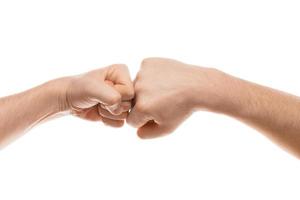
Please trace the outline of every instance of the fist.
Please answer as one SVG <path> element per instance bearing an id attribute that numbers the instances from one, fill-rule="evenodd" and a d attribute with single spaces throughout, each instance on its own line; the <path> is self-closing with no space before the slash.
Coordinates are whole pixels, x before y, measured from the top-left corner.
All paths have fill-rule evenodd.
<path id="1" fill-rule="evenodd" d="M 140 71 L 138 73 L 134 83 L 134 87 L 136 96 L 134 100 L 135 104 L 128 117 L 127 122 L 134 127 L 138 129 L 138 136 L 142 138 L 152 138 L 164 135 L 170 133 L 175 129 L 188 117 L 192 114 L 195 105 L 194 96 L 194 91 L 198 83 L 198 79 L 196 75 L 198 72 L 199 68 L 173 60 L 160 58 L 148 58 L 142 62 Z"/>
<path id="2" fill-rule="evenodd" d="M 126 118 L 127 118 L 128 112 L 131 108 L 131 101 L 134 96 L 134 90 L 127 66 L 120 64 L 116 64 L 103 68 L 88 72 L 88 73 L 73 77 L 71 77 L 68 85 L 66 88 L 64 95 L 64 104 L 67 109 L 64 110 L 70 110 L 75 115 L 81 118 L 93 121 L 101 121 L 108 125 L 115 127 L 119 127 L 123 125 Z"/>

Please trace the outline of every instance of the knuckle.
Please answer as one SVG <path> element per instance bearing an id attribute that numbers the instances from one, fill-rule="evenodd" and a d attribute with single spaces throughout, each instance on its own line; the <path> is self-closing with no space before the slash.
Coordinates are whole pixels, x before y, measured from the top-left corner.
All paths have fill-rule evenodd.
<path id="1" fill-rule="evenodd" d="M 151 62 L 153 58 L 146 58 L 142 60 L 141 65 L 143 67 L 144 67 L 148 66 Z"/>
<path id="2" fill-rule="evenodd" d="M 126 95 L 131 99 L 133 99 L 135 95 L 135 91 L 133 87 L 131 87 L 127 90 L 127 94 Z"/>
<path id="3" fill-rule="evenodd" d="M 139 82 L 137 82 L 134 87 L 134 91 L 137 93 L 143 90 L 144 87 L 143 84 L 142 84 Z"/>
<path id="4" fill-rule="evenodd" d="M 141 63 L 142 68 L 143 67 L 146 67 L 151 65 L 151 67 L 160 62 L 165 60 L 165 59 L 157 57 L 150 57 L 143 59 Z"/>
<path id="5" fill-rule="evenodd" d="M 148 113 L 149 109 L 149 106 L 145 103 L 137 103 L 136 106 L 136 110 L 141 113 Z"/>
<path id="6" fill-rule="evenodd" d="M 108 101 L 109 105 L 113 105 L 119 103 L 121 100 L 121 95 L 119 94 L 114 94 L 116 95 L 112 95 Z"/>
<path id="7" fill-rule="evenodd" d="M 118 115 L 122 114 L 122 110 L 119 108 L 115 110 L 111 110 L 111 114 L 114 116 L 120 116 Z"/>
<path id="8" fill-rule="evenodd" d="M 127 70 L 128 69 L 127 65 L 123 64 L 115 64 L 111 65 L 112 68 L 119 69 L 126 69 Z"/>
<path id="9" fill-rule="evenodd" d="M 129 114 L 126 119 L 126 123 L 127 123 L 133 127 L 137 128 L 136 122 L 135 121 L 133 117 L 131 116 L 133 116 L 132 113 L 129 113 Z"/>

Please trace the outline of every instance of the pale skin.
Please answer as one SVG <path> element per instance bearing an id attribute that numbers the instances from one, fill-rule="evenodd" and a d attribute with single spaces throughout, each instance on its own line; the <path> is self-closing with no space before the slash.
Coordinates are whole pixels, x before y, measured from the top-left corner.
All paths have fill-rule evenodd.
<path id="1" fill-rule="evenodd" d="M 131 101 L 134 95 L 133 85 L 128 70 L 127 66 L 120 64 L 116 64 L 80 75 L 76 76 L 66 77 L 50 81 L 42 85 L 21 93 L 0 99 L 0 148 L 2 148 L 34 126 L 39 123 L 54 117 L 61 113 L 71 113 L 83 119 L 94 121 L 102 121 L 104 124 L 115 127 L 122 127 L 131 107 Z"/>
<path id="2" fill-rule="evenodd" d="M 94 121 L 101 121 L 108 125 L 121 128 L 126 118 L 129 124 L 138 129 L 138 136 L 144 139 L 159 137 L 171 133 L 194 112 L 202 110 L 228 115 L 241 121 L 256 129 L 293 154 L 300 158 L 300 98 L 295 96 L 234 77 L 215 69 L 186 64 L 178 61 L 162 58 L 149 58 L 144 60 L 134 82 L 131 81 L 127 67 L 123 65 L 113 65 L 78 76 L 62 78 L 48 82 L 42 85 L 22 93 L 0 99 L 0 143 L 2 147 L 38 123 L 64 112 L 70 112 L 82 118 Z M 133 107 L 130 103 L 133 99 Z"/>
<path id="3" fill-rule="evenodd" d="M 186 119 L 195 111 L 204 110 L 228 115 L 241 121 L 256 129 L 293 154 L 300 158 L 300 98 L 289 94 L 242 80 L 224 73 L 216 69 L 206 68 L 182 63 L 174 60 L 161 58 L 148 58 L 143 61 L 139 72 L 136 77 L 134 86 L 136 95 L 135 100 L 135 105 L 127 118 L 127 122 L 138 129 L 137 134 L 142 138 L 153 138 L 165 135 L 172 132 Z"/>

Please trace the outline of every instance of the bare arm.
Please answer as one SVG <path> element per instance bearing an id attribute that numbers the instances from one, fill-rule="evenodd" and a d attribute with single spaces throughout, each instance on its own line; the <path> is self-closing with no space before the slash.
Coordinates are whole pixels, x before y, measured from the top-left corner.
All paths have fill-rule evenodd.
<path id="1" fill-rule="evenodd" d="M 77 76 L 71 77 L 67 77 L 50 81 L 42 85 L 18 94 L 6 97 L 0 98 L 0 149 L 5 146 L 17 137 L 23 134 L 28 130 L 43 120 L 47 120 L 56 115 L 65 112 L 72 113 L 81 118 L 93 121 L 101 121 L 110 126 L 119 127 L 123 125 L 131 106 L 130 102 L 134 95 L 133 86 L 126 65 L 112 65 L 107 67 L 96 70 Z"/>
<path id="2" fill-rule="evenodd" d="M 200 110 L 206 110 L 223 114 L 228 115 L 244 122 L 258 130 L 300 158 L 300 98 L 272 89 L 239 79 L 214 69 L 207 68 L 190 65 L 169 59 L 159 58 L 148 58 L 143 61 L 141 65 L 141 69 L 137 76 L 135 83 L 136 99 L 136 103 L 127 120 L 131 125 L 138 128 L 138 135 L 142 138 L 152 138 L 164 135 L 172 132 L 187 118 L 195 111 Z"/>
<path id="3" fill-rule="evenodd" d="M 279 144 L 288 151 L 292 152 L 300 158 L 300 98 L 289 94 L 253 83 L 236 78 L 218 71 L 216 71 L 217 75 L 215 76 L 220 76 L 219 79 L 223 86 L 223 90 L 219 92 L 222 100 L 217 107 L 214 108 L 216 112 L 220 112 L 231 116 L 251 126 L 264 134 L 275 142 Z"/>
<path id="4" fill-rule="evenodd" d="M 14 95 L 6 97 L 0 99 L 0 146 L 4 146 L 19 135 L 29 129 L 36 124 L 45 119 L 58 113 L 63 110 L 64 105 L 61 105 L 62 102 L 60 98 L 62 97 L 63 93 L 63 88 L 65 88 L 66 83 L 67 79 L 58 79 L 47 83 L 24 92 Z"/>

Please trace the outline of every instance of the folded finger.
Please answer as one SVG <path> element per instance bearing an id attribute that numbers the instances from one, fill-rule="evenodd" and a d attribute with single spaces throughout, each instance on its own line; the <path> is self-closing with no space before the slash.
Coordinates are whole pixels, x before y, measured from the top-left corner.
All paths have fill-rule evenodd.
<path id="1" fill-rule="evenodd" d="M 101 115 L 103 117 L 108 118 L 114 120 L 123 120 L 127 118 L 128 114 L 128 112 L 124 112 L 119 115 L 114 115 L 112 114 L 108 111 L 100 106 L 98 106 L 98 111 L 99 115 Z"/>
<path id="2" fill-rule="evenodd" d="M 124 124 L 124 120 L 114 120 L 106 118 L 103 117 L 102 120 L 104 124 L 112 127 L 118 128 L 123 126 Z"/>

